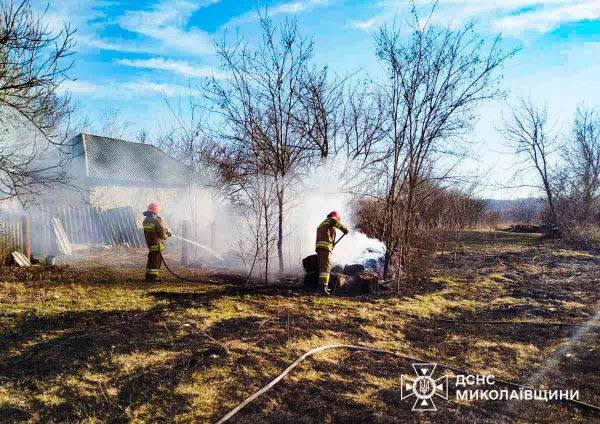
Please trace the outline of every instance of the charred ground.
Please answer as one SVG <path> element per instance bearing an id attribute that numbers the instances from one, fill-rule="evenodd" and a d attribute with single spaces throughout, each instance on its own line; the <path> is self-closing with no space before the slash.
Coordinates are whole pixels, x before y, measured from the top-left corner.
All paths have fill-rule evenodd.
<path id="1" fill-rule="evenodd" d="M 579 389 L 582 400 L 600 406 L 600 371 L 597 360 L 600 349 L 600 330 L 593 328 L 569 344 L 578 327 L 543 325 L 534 321 L 584 323 L 597 313 L 600 300 L 600 252 L 540 240 L 540 235 L 471 232 L 458 256 L 435 257 L 432 278 L 404 287 L 400 296 L 324 297 L 304 292 L 299 282 L 287 280 L 284 288 L 244 287 L 243 277 L 213 270 L 195 271 L 205 282 L 196 284 L 183 283 L 165 274 L 162 283 L 143 284 L 144 251 L 122 251 L 114 264 L 115 253 L 94 252 L 84 261 L 56 267 L 31 269 L 1 268 L 0 297 L 0 420 L 4 422 L 194 422 L 215 421 L 232 407 L 273 378 L 301 353 L 323 344 L 340 342 L 373 346 L 525 384 L 540 384 L 547 389 Z M 540 402 L 438 402 L 438 413 L 411 413 L 413 400 L 400 400 L 400 374 L 411 374 L 411 364 L 400 357 L 330 350 L 302 363 L 289 377 L 238 415 L 236 422 L 482 422 L 493 420 L 513 422 L 599 421 L 600 417 L 565 405 Z M 529 321 L 521 324 L 468 323 L 474 321 Z M 179 272 L 191 277 L 192 271 L 178 268 Z"/>

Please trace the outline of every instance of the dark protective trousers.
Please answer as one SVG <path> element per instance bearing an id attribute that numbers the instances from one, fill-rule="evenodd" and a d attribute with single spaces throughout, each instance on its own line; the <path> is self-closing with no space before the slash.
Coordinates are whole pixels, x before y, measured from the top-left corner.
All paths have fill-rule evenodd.
<path id="1" fill-rule="evenodd" d="M 147 264 L 146 273 L 145 277 L 146 281 L 157 281 L 159 277 L 160 268 L 162 263 L 161 252 L 159 251 L 149 251 L 148 256 Z"/>

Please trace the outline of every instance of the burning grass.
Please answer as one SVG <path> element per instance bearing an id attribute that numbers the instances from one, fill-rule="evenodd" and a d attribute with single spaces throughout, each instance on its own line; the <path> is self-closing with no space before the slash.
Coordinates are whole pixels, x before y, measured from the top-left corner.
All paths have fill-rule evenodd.
<path id="1" fill-rule="evenodd" d="M 242 289 L 242 279 L 230 273 L 205 273 L 201 284 L 186 284 L 168 277 L 160 284 L 142 283 L 144 252 L 121 252 L 118 270 L 106 267 L 113 255 L 101 252 L 69 267 L 29 269 L 3 268 L 0 291 L 0 417 L 7 422 L 212 422 L 280 372 L 288 363 L 307 350 L 328 343 L 357 343 L 393 350 L 478 372 L 489 372 L 509 380 L 525 383 L 541 368 L 548 367 L 539 383 L 549 388 L 580 388 L 582 399 L 600 405 L 600 375 L 596 366 L 600 342 L 599 331 L 592 330 L 570 343 L 575 328 L 535 325 L 536 321 L 587 321 L 599 307 L 600 258 L 597 251 L 569 251 L 566 255 L 553 243 L 528 242 L 535 236 L 510 234 L 472 233 L 457 258 L 436 257 L 433 279 L 402 288 L 400 296 L 323 297 L 306 293 L 301 289 Z M 372 354 L 329 351 L 305 362 L 275 389 L 241 412 L 237 422 L 405 422 L 413 403 L 399 398 L 400 375 L 411 373 L 410 363 L 399 358 Z M 440 413 L 410 415 L 415 422 L 516 421 L 585 421 L 591 418 L 563 405 L 535 404 L 505 406 L 481 402 L 440 403 Z M 434 319 L 533 321 L 529 324 L 450 323 Z M 557 360 L 547 362 L 559 348 L 563 352 Z"/>

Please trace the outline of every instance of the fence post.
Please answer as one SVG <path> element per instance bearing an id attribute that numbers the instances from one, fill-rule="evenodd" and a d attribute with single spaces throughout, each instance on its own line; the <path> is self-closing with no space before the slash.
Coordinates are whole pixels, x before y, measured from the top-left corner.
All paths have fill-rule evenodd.
<path id="1" fill-rule="evenodd" d="M 216 221 L 213 221 L 210 226 L 210 248 L 214 251 L 216 251 L 217 245 L 216 247 L 217 241 L 217 226 Z"/>
<path id="2" fill-rule="evenodd" d="M 31 248 L 30 227 L 29 216 L 26 214 L 22 216 L 22 231 L 23 249 L 23 253 L 27 258 L 31 260 Z"/>
<path id="3" fill-rule="evenodd" d="M 188 267 L 191 263 L 192 252 L 190 243 L 182 241 L 182 255 L 181 264 Z M 182 238 L 190 240 L 192 229 L 191 221 L 185 220 L 182 225 Z"/>

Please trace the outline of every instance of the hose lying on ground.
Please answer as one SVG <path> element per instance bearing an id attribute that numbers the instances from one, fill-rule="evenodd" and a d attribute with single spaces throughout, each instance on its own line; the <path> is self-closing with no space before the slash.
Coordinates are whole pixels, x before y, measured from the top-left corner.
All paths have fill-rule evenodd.
<path id="1" fill-rule="evenodd" d="M 164 257 L 161 251 L 161 260 L 165 267 L 168 271 L 170 273 L 175 277 L 183 281 L 194 283 L 199 283 L 206 282 L 206 279 L 199 280 L 195 280 L 184 277 L 177 274 L 169 268 L 169 267 L 164 259 Z"/>
<path id="2" fill-rule="evenodd" d="M 320 352 L 331 349 L 343 349 L 372 352 L 382 354 L 388 354 L 402 357 L 404 359 L 415 362 L 426 363 L 431 361 L 422 360 L 408 356 L 402 355 L 398 352 L 357 345 L 333 344 L 335 345 L 327 345 L 316 348 L 309 351 L 300 356 L 281 373 L 269 383 L 237 405 L 218 421 L 216 424 L 220 424 L 224 423 L 237 414 L 243 408 L 260 396 L 269 390 L 278 383 L 297 366 L 305 359 Z M 572 399 L 560 399 L 561 402 L 569 402 L 580 408 L 600 413 L 600 406 L 593 405 L 585 402 Z M 536 389 L 526 386 L 499 379 L 495 379 L 495 381 L 504 385 L 531 390 L 536 390 Z M 438 363 L 436 363 L 442 367 L 463 375 L 470 375 L 474 373 Z"/>

